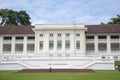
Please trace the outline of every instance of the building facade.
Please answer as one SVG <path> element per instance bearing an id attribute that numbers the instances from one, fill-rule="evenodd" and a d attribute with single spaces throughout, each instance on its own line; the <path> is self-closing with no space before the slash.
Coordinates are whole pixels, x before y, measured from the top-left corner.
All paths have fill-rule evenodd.
<path id="1" fill-rule="evenodd" d="M 9 26 L 0 27 L 0 70 L 11 70 L 26 69 L 30 68 L 34 69 L 39 68 L 51 68 L 49 67 L 56 68 L 62 68 L 83 69 L 114 69 L 114 61 L 116 60 L 120 60 L 120 25 L 116 24 L 110 25 L 94 25 L 74 24 L 36 24 L 35 27 L 27 26 L 17 26 L 7 27 Z"/>

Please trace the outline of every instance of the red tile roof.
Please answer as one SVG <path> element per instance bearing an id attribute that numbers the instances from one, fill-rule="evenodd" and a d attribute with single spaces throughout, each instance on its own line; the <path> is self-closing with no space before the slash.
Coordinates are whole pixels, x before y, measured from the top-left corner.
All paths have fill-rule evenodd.
<path id="1" fill-rule="evenodd" d="M 34 31 L 33 31 L 31 26 L 0 26 L 0 34 L 34 34 Z"/>
<path id="2" fill-rule="evenodd" d="M 86 34 L 87 32 L 88 34 L 93 33 L 93 34 L 96 33 L 120 33 L 120 24 L 107 24 L 103 25 L 85 25 L 87 28 Z M 0 34 L 34 34 L 34 31 L 33 31 L 31 26 L 3 26 L 5 27 L 1 26 L 0 27 Z"/>
<path id="3" fill-rule="evenodd" d="M 120 33 L 120 24 L 106 24 L 102 25 L 86 25 L 87 29 L 86 33 Z"/>

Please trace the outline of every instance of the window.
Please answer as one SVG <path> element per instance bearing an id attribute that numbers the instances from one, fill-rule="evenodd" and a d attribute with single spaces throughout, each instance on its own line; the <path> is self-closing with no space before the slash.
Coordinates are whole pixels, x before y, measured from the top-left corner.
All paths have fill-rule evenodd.
<path id="1" fill-rule="evenodd" d="M 53 49 L 54 47 L 54 41 L 49 41 L 49 49 Z"/>
<path id="2" fill-rule="evenodd" d="M 27 38 L 28 40 L 32 40 L 36 38 L 33 36 L 28 36 Z"/>
<path id="3" fill-rule="evenodd" d="M 106 51 L 107 49 L 107 44 L 105 43 L 98 43 L 98 47 L 99 51 Z"/>
<path id="4" fill-rule="evenodd" d="M 106 36 L 98 36 L 98 39 L 106 39 Z"/>
<path id="5" fill-rule="evenodd" d="M 19 53 L 23 51 L 23 44 L 15 44 L 15 50 L 18 54 Z"/>
<path id="6" fill-rule="evenodd" d="M 43 49 L 43 41 L 40 41 L 39 43 L 40 45 L 40 49 Z"/>
<path id="7" fill-rule="evenodd" d="M 119 59 L 118 56 L 114 56 L 114 59 L 115 61 Z"/>
<path id="8" fill-rule="evenodd" d="M 53 37 L 53 34 L 50 34 L 50 37 Z"/>
<path id="9" fill-rule="evenodd" d="M 86 36 L 86 39 L 94 39 L 94 36 Z"/>
<path id="10" fill-rule="evenodd" d="M 119 35 L 113 35 L 112 34 L 111 39 L 119 39 Z"/>
<path id="11" fill-rule="evenodd" d="M 71 35 L 68 33 L 66 33 L 66 37 L 69 37 Z"/>
<path id="12" fill-rule="evenodd" d="M 80 49 L 80 41 L 76 41 L 76 49 Z"/>
<path id="13" fill-rule="evenodd" d="M 61 37 L 61 34 L 59 32 L 58 37 Z"/>
<path id="14" fill-rule="evenodd" d="M 43 37 L 43 34 L 40 34 L 40 37 Z"/>
<path id="15" fill-rule="evenodd" d="M 27 51 L 29 52 L 33 52 L 34 50 L 34 44 L 27 44 Z"/>
<path id="16" fill-rule="evenodd" d="M 67 40 L 65 42 L 65 48 L 68 49 L 70 48 L 70 42 L 71 41 Z"/>
<path id="17" fill-rule="evenodd" d="M 61 49 L 62 47 L 62 42 L 63 41 L 59 40 L 57 42 L 57 49 Z"/>
<path id="18" fill-rule="evenodd" d="M 119 43 L 111 43 L 111 51 L 119 51 L 120 49 L 120 48 L 119 45 L 120 47 Z"/>
<path id="19" fill-rule="evenodd" d="M 107 57 L 103 56 L 102 55 L 102 59 L 105 59 Z"/>
<path id="20" fill-rule="evenodd" d="M 11 50 L 11 44 L 3 44 L 3 52 L 10 52 Z"/>
<path id="21" fill-rule="evenodd" d="M 77 33 L 76 36 L 79 37 L 80 35 L 81 34 Z"/>
<path id="22" fill-rule="evenodd" d="M 95 49 L 94 44 L 95 43 L 87 43 L 86 46 L 86 50 L 89 51 L 94 51 L 94 47 Z"/>
<path id="23" fill-rule="evenodd" d="M 19 38 L 17 35 L 16 40 L 23 40 L 25 38 L 23 36 L 19 36 Z"/>
<path id="24" fill-rule="evenodd" d="M 8 36 L 4 37 L 4 40 L 12 40 L 12 37 Z"/>

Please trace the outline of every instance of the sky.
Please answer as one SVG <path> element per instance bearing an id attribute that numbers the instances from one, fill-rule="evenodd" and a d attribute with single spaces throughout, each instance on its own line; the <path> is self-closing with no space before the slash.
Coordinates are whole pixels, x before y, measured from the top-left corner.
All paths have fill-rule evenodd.
<path id="1" fill-rule="evenodd" d="M 12 9 L 17 11 L 24 10 L 30 15 L 31 19 L 32 25 L 37 24 L 55 23 L 76 23 L 93 24 L 100 24 L 101 22 L 106 23 L 112 18 L 118 16 L 116 15 L 120 14 L 120 0 L 0 0 L 0 9 Z"/>

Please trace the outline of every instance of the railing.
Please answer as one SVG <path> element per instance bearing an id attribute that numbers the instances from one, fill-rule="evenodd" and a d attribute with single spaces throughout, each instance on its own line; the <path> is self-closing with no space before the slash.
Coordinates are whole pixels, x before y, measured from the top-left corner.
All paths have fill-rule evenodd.
<path id="1" fill-rule="evenodd" d="M 3 51 L 3 54 L 11 54 L 11 51 Z"/>
<path id="2" fill-rule="evenodd" d="M 3 40 L 4 43 L 9 43 L 13 40 Z"/>
<path id="3" fill-rule="evenodd" d="M 34 39 L 29 39 L 26 41 L 30 42 L 34 42 L 36 40 Z"/>
<path id="4" fill-rule="evenodd" d="M 86 39 L 86 41 L 91 42 L 95 41 L 93 40 L 95 39 Z"/>
<path id="5" fill-rule="evenodd" d="M 107 39 L 98 39 L 98 41 L 107 41 Z"/>
<path id="6" fill-rule="evenodd" d="M 106 53 L 108 51 L 106 50 L 100 50 L 97 52 L 102 53 Z"/>
<path id="7" fill-rule="evenodd" d="M 86 53 L 95 53 L 95 51 L 93 50 L 87 50 Z"/>
<path id="8" fill-rule="evenodd" d="M 34 51 L 27 51 L 27 53 L 34 53 Z"/>
<path id="9" fill-rule="evenodd" d="M 12 61 L 12 62 L 24 60 L 22 61 L 28 61 L 28 60 L 32 61 L 36 60 L 47 59 L 45 60 L 50 59 L 72 59 L 70 60 L 75 59 L 87 60 L 91 60 L 104 61 L 112 61 L 115 59 L 112 57 L 113 58 L 109 57 L 108 59 L 108 56 L 104 58 L 101 57 L 103 56 L 82 56 L 79 58 L 66 58 L 68 57 L 64 58 L 52 58 L 48 57 L 50 58 L 44 58 L 43 56 L 43 58 L 39 56 L 18 56 L 20 57 L 15 56 L 11 57 L 13 56 L 6 56 L 8 57 L 2 56 L 0 56 L 0 60 L 3 61 L 7 61 L 8 62 Z"/>
<path id="10" fill-rule="evenodd" d="M 111 53 L 120 53 L 120 50 L 112 50 Z"/>
<path id="11" fill-rule="evenodd" d="M 15 51 L 16 55 L 18 53 L 23 53 L 23 51 Z"/>
<path id="12" fill-rule="evenodd" d="M 119 41 L 119 39 L 111 39 L 111 41 Z"/>
<path id="13" fill-rule="evenodd" d="M 113 55 L 112 57 L 110 56 L 103 56 L 106 58 L 102 58 L 102 56 L 94 55 L 79 56 L 77 54 L 75 55 L 65 54 L 64 56 L 65 56 L 67 57 L 63 57 L 63 55 L 64 54 L 57 54 L 59 55 L 53 54 L 52 53 L 52 57 L 48 56 L 51 54 L 44 54 L 40 55 L 34 55 L 30 56 L 26 55 L 18 55 L 20 56 L 16 55 L 8 55 L 10 56 L 2 55 L 0 57 L 0 62 L 3 63 L 15 63 L 23 61 L 38 61 L 44 59 L 44 60 L 47 59 L 45 60 L 54 59 L 52 60 L 56 59 L 54 60 L 58 59 L 62 60 L 60 59 L 64 59 L 68 60 L 66 59 L 70 60 L 68 59 L 72 60 L 73 58 L 73 60 L 77 59 L 81 60 L 85 60 L 92 61 L 90 60 L 101 62 L 102 61 L 103 62 L 110 61 L 114 61 Z"/>
<path id="14" fill-rule="evenodd" d="M 16 40 L 16 42 L 23 42 L 23 40 L 19 39 L 20 40 Z"/>

